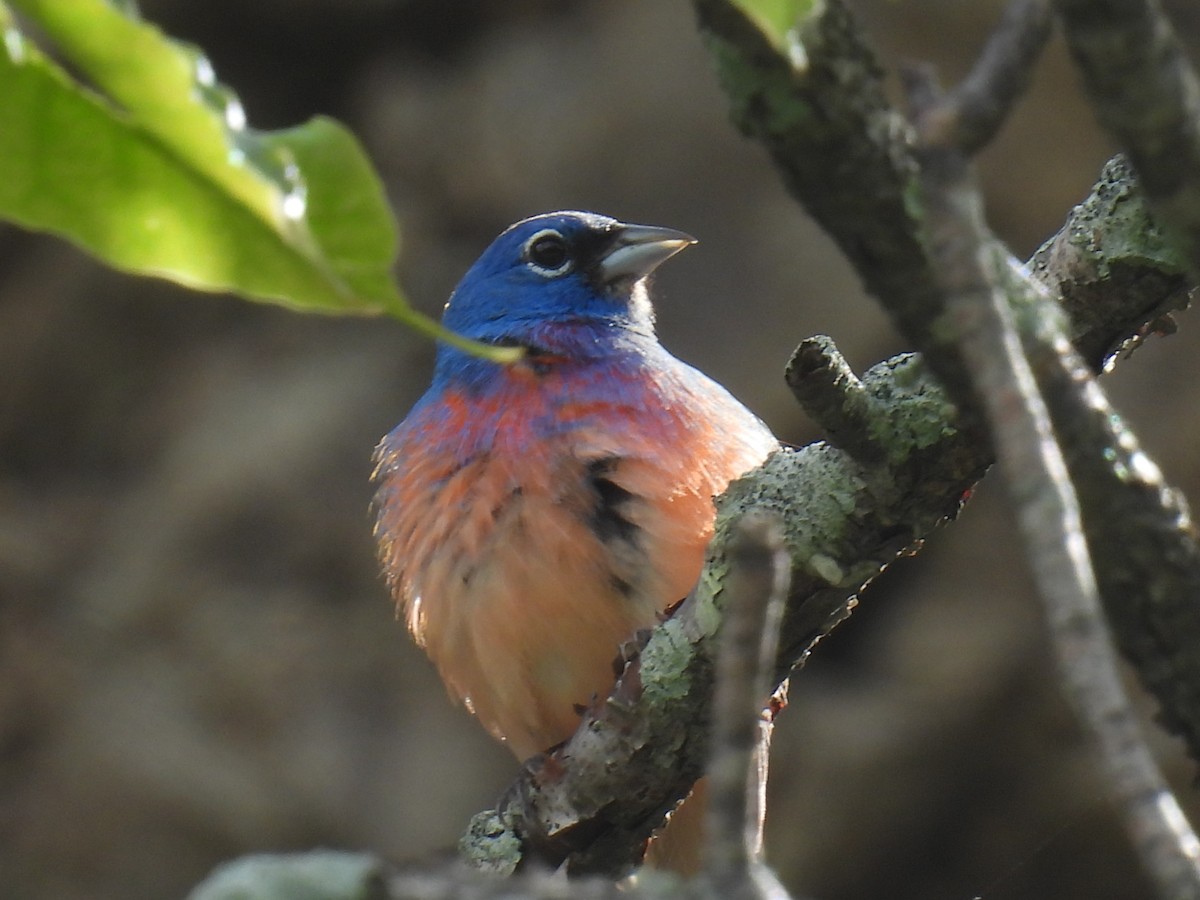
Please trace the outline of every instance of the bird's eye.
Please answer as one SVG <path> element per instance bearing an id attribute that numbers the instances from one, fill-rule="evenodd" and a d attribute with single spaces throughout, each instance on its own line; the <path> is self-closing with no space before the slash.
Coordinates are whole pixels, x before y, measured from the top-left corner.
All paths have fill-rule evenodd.
<path id="1" fill-rule="evenodd" d="M 556 277 L 564 274 L 572 268 L 572 261 L 567 243 L 563 236 L 555 230 L 547 229 L 534 234 L 525 244 L 524 256 L 531 268 L 546 277 Z"/>

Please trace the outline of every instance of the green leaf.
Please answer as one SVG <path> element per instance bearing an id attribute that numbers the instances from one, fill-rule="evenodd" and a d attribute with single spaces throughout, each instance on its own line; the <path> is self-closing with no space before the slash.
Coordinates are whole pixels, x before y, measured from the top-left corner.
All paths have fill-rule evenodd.
<path id="1" fill-rule="evenodd" d="M 787 55 L 791 55 L 795 39 L 793 32 L 798 21 L 812 12 L 813 8 L 821 6 L 822 0 L 731 0 L 732 5 L 738 8 L 769 38 L 776 49 L 782 51 Z"/>
<path id="2" fill-rule="evenodd" d="M 198 289 L 229 291 L 306 310 L 366 313 L 387 312 L 423 332 L 479 352 L 479 347 L 447 332 L 405 304 L 392 275 L 398 232 L 378 177 L 354 137 L 338 123 L 321 117 L 285 131 L 261 132 L 249 129 L 237 96 L 216 81 L 210 64 L 196 48 L 172 40 L 138 17 L 131 4 L 97 0 L 10 0 L 10 5 L 29 17 L 89 84 L 75 80 L 20 31 L 11 10 L 0 1 L 0 217 L 67 238 L 118 269 L 168 278 Z M 489 349 L 487 356 L 513 358 L 512 350 Z"/>

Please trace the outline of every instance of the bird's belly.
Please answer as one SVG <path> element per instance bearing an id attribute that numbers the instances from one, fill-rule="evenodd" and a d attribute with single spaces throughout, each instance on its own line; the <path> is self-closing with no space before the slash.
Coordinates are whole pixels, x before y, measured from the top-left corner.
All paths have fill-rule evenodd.
<path id="1" fill-rule="evenodd" d="M 526 472 L 514 461 L 487 457 L 462 468 L 429 496 L 424 510 L 408 509 L 425 534 L 406 568 L 409 624 L 448 684 L 492 732 L 507 741 L 521 759 L 564 741 L 578 726 L 580 709 L 610 690 L 621 643 L 657 621 L 658 614 L 685 595 L 697 577 L 711 526 L 711 496 L 692 503 L 657 503 L 633 493 L 642 482 L 664 484 L 663 473 L 644 471 L 647 462 L 606 460 L 599 490 L 595 463 L 576 461 L 550 468 L 533 461 Z M 613 508 L 607 519 L 597 514 L 606 507 L 601 491 L 618 492 L 621 529 L 612 527 Z"/>
<path id="2" fill-rule="evenodd" d="M 699 577 L 714 518 L 713 498 L 732 480 L 761 462 L 778 444 L 762 424 L 719 389 L 665 370 L 652 386 L 625 379 L 549 384 L 531 395 L 527 389 L 482 398 L 447 394 L 422 407 L 382 442 L 377 455 L 377 533 L 384 570 L 410 630 L 435 663 L 448 687 L 521 759 L 566 740 L 579 724 L 578 709 L 610 690 L 621 644 L 687 595 Z"/>

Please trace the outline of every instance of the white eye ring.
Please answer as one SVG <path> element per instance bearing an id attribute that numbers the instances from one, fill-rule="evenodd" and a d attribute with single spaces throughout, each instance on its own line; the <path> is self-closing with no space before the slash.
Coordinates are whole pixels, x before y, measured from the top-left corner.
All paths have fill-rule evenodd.
<path id="1" fill-rule="evenodd" d="M 522 254 L 529 268 L 546 278 L 560 277 L 571 271 L 574 265 L 567 242 L 561 233 L 554 229 L 544 229 L 532 235 L 524 244 Z M 546 249 L 561 251 L 561 260 L 554 264 L 554 260 L 545 258 L 545 253 L 536 246 L 547 238 L 554 238 L 554 243 Z M 539 255 L 543 256 L 542 260 L 536 259 Z"/>

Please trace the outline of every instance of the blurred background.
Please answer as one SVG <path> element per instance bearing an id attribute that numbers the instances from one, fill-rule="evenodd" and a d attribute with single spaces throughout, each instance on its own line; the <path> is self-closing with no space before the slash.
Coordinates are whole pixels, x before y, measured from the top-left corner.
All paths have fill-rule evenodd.
<path id="1" fill-rule="evenodd" d="M 110 273 L 59 241 L 3 227 L 0 231 L 0 897 L 27 900 L 134 900 L 179 897 L 222 860 L 248 852 L 330 847 L 371 850 L 398 863 L 448 852 L 472 813 L 491 805 L 516 771 L 516 761 L 448 700 L 435 674 L 396 621 L 372 555 L 369 453 L 427 386 L 434 346 L 390 322 L 307 316 Z M 735 133 L 685 0 L 510 0 L 358 0 L 145 0 L 145 16 L 204 48 L 257 127 L 283 127 L 320 112 L 348 121 L 380 168 L 403 225 L 402 279 L 415 305 L 435 314 L 464 268 L 508 222 L 551 208 L 582 208 L 687 230 L 702 242 L 662 270 L 657 287 L 661 338 L 673 351 L 723 382 L 792 443 L 820 437 L 793 404 L 780 374 L 794 344 L 811 333 L 830 333 L 858 369 L 904 348 L 830 243 L 782 191 L 762 150 Z M 789 886 L 820 898 L 1132 898 L 1146 895 L 1093 759 L 1061 698 L 1000 483 L 990 477 L 958 521 L 868 589 L 859 608 L 795 680 L 774 753 L 768 856 Z M 1058 40 L 1039 68 L 1034 92 L 981 161 L 993 225 L 1026 257 L 1085 194 L 1113 147 L 1098 133 Z M 1104 381 L 1172 482 L 1200 498 L 1199 327 L 1184 314 L 1179 335 L 1153 342 Z M 883 60 L 932 59 L 947 80 L 961 76 L 1002 4 L 996 2 L 856 0 Z M 1152 730 L 1155 747 L 1194 813 L 1193 766 L 1175 742 Z M 1200 32 L 1200 9 L 1183 0 L 1168 5 L 1186 37 Z"/>

